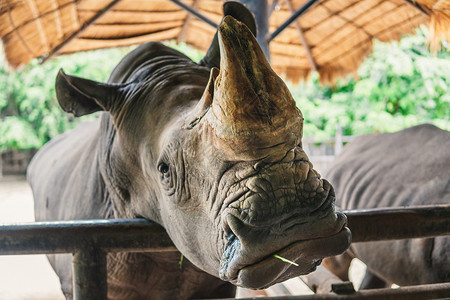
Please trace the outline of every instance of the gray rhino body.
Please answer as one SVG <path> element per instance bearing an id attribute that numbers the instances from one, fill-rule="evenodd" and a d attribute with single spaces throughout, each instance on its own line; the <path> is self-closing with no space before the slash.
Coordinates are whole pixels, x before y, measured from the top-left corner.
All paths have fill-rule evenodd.
<path id="1" fill-rule="evenodd" d="M 395 133 L 361 136 L 345 147 L 343 153 L 336 158 L 336 162 L 332 165 L 326 175 L 335 188 L 338 206 L 344 209 L 358 209 L 440 204 L 450 204 L 450 133 L 434 126 L 425 124 L 413 127 Z M 361 287 L 368 288 L 381 287 L 395 283 L 399 285 L 427 284 L 450 281 L 450 236 L 439 236 L 441 237 L 378 242 L 356 243 L 351 245 L 347 255 L 326 261 L 327 266 L 345 277 L 350 257 L 357 257 L 367 264 L 368 274 Z"/>
<path id="2" fill-rule="evenodd" d="M 124 253 L 108 255 L 108 298 L 113 299 L 176 299 L 232 297 L 236 285 L 252 288 L 263 288 L 295 276 L 312 272 L 324 257 L 341 253 L 349 246 L 350 236 L 344 216 L 334 210 L 334 193 L 332 188 L 312 167 L 301 147 L 302 117 L 284 83 L 272 70 L 248 27 L 228 16 L 223 20 L 217 36 L 218 44 L 212 45 L 203 62 L 198 65 L 182 54 L 159 43 L 147 43 L 128 54 L 115 69 L 106 84 L 66 75 L 61 71 L 56 80 L 57 98 L 63 109 L 78 116 L 101 110 L 105 111 L 99 121 L 84 125 L 51 141 L 40 150 L 29 167 L 28 176 L 35 199 L 36 220 L 98 219 L 103 218 L 146 218 L 162 225 L 185 258 L 181 270 L 179 265 L 180 253 Z M 66 297 L 71 298 L 71 265 L 69 256 L 51 256 L 50 261 L 61 281 Z M 274 253 L 298 263 L 297 267 L 273 258 Z M 237 16 L 247 15 L 240 5 L 227 3 L 238 10 Z"/>
<path id="3" fill-rule="evenodd" d="M 74 130 L 66 133 L 52 140 L 37 153 L 28 170 L 28 179 L 32 187 L 35 201 L 35 212 L 36 220 L 67 220 L 148 217 L 145 213 L 134 212 L 132 207 L 127 210 L 111 203 L 114 197 L 117 201 L 128 201 L 135 195 L 126 195 L 130 191 L 123 185 L 128 185 L 137 167 L 130 165 L 117 167 L 114 163 L 123 163 L 114 157 L 113 152 L 117 138 L 111 114 L 104 112 L 98 121 L 83 123 Z M 183 259 L 182 270 L 179 264 L 181 253 L 125 253 L 109 254 L 107 262 L 108 276 L 108 299 L 184 299 L 214 297 L 228 297 L 233 296 L 235 288 L 230 284 L 195 267 L 187 259 Z M 162 62 L 167 70 L 171 67 L 177 70 L 184 69 L 182 76 L 191 76 L 195 84 L 189 83 L 177 87 L 190 89 L 194 92 L 202 93 L 209 76 L 209 69 L 194 64 L 181 54 L 158 43 L 151 42 L 138 48 L 135 53 L 124 60 L 113 73 L 110 81 L 119 81 L 118 76 L 128 80 L 127 71 L 138 71 L 141 65 L 153 59 Z M 71 265 L 72 255 L 49 255 L 49 260 L 60 279 L 63 292 L 68 299 L 72 299 L 72 269 Z M 153 116 L 157 124 L 171 117 L 163 111 L 165 105 L 180 106 L 184 103 L 159 103 L 154 106 L 163 110 Z M 146 128 L 143 124 L 135 129 L 134 135 L 146 134 L 156 135 L 159 128 Z M 138 197 L 155 197 L 150 190 Z M 153 214 L 159 207 L 153 207 L 146 214 Z M 194 97 L 186 91 L 183 95 L 188 99 Z M 131 69 L 126 68 L 130 63 L 128 59 L 132 60 Z M 169 60 L 175 61 L 172 66 L 168 65 Z M 108 165 L 104 166 L 104 161 L 109 161 Z M 169 113 L 171 108 L 165 108 Z M 123 65 L 125 72 L 120 69 Z"/>

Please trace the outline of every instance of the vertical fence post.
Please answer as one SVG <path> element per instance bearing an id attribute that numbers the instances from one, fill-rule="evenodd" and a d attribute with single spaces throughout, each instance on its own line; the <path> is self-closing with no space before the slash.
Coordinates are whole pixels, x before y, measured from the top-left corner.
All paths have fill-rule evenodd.
<path id="1" fill-rule="evenodd" d="M 73 291 L 75 300 L 107 300 L 107 295 L 106 252 L 91 245 L 88 245 L 76 251 L 73 255 Z"/>

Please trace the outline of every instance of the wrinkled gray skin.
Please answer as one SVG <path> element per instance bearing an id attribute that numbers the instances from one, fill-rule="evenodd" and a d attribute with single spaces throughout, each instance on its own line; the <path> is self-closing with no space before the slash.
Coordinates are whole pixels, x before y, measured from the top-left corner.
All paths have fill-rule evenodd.
<path id="1" fill-rule="evenodd" d="M 184 190 L 182 181 L 177 188 L 178 198 L 172 200 L 170 191 L 166 189 L 166 183 L 159 180 L 163 175 L 158 172 L 157 163 L 165 156 L 179 165 L 178 179 L 184 179 L 181 152 L 177 152 L 178 142 L 182 142 L 175 137 L 166 145 L 162 146 L 161 133 L 168 129 L 167 123 L 176 122 L 169 112 L 181 109 L 201 94 L 209 76 L 209 69 L 194 64 L 181 54 L 158 43 L 149 43 L 141 46 L 123 60 L 112 74 L 110 81 L 130 80 L 136 88 L 128 93 L 137 93 L 121 100 L 130 102 L 123 111 L 124 117 L 119 126 L 110 113 L 104 113 L 98 121 L 82 124 L 75 129 L 52 140 L 37 153 L 28 170 L 28 178 L 34 194 L 36 220 L 56 220 L 143 217 L 163 224 L 163 217 L 170 223 L 177 223 L 178 215 L 189 214 L 189 209 L 195 210 L 192 204 L 190 208 L 176 212 L 176 206 L 188 201 L 189 191 Z M 184 258 L 181 271 L 178 263 L 181 253 L 129 253 L 109 254 L 107 263 L 108 273 L 108 299 L 177 299 L 200 298 L 213 296 L 228 297 L 234 294 L 234 286 L 202 271 Z M 49 260 L 60 279 L 63 291 L 67 299 L 72 299 L 72 278 L 71 255 L 49 255 Z M 198 235 L 207 235 L 209 224 L 204 224 L 203 228 L 195 229 L 196 215 L 191 215 L 184 240 L 177 242 L 200 249 L 199 242 L 193 232 L 198 230 Z M 188 76 L 199 84 L 180 83 L 173 87 L 173 81 L 180 81 Z M 142 88 L 139 77 L 148 72 L 149 79 Z M 139 98 L 139 88 L 149 93 L 148 97 Z M 165 81 L 172 83 L 158 89 L 154 87 Z M 160 210 L 167 210 L 167 214 L 161 215 Z M 163 73 L 156 69 L 166 69 Z M 161 198 L 162 204 L 155 200 Z M 164 137 L 172 138 L 169 133 Z"/>
<path id="2" fill-rule="evenodd" d="M 326 175 L 335 188 L 337 197 L 337 205 L 344 209 L 359 209 L 383 207 L 396 207 L 417 205 L 450 204 L 450 133 L 430 125 L 421 125 L 395 133 L 363 136 L 350 143 L 330 168 Z M 351 258 L 355 256 L 366 263 L 369 271 L 362 284 L 362 288 L 373 288 L 389 286 L 393 283 L 400 285 L 426 284 L 450 281 L 450 236 L 441 237 L 379 242 L 358 243 L 352 244 L 348 252 L 336 258 L 326 260 L 326 265 L 345 278 Z"/>
<path id="3" fill-rule="evenodd" d="M 262 51 L 245 25 L 228 16 L 223 22 L 218 37 L 221 48 L 207 52 L 221 57 L 206 57 L 201 64 L 196 64 L 182 54 L 159 43 L 147 43 L 128 54 L 113 71 L 107 85 L 67 75 L 61 71 L 56 80 L 57 99 L 64 110 L 79 116 L 100 110 L 105 110 L 99 121 L 83 125 L 52 140 L 39 151 L 29 167 L 28 176 L 35 198 L 36 220 L 96 219 L 101 218 L 145 218 L 163 225 L 179 251 L 187 258 L 179 269 L 180 253 L 123 253 L 108 255 L 108 298 L 113 299 L 176 299 L 232 297 L 236 288 L 229 283 L 252 288 L 262 288 L 295 276 L 312 272 L 324 257 L 341 253 L 350 245 L 350 235 L 343 215 L 334 211 L 334 190 L 312 167 L 301 147 L 301 114 L 283 83 L 268 66 L 267 60 L 240 58 L 242 53 L 260 59 Z M 50 261 L 60 278 L 65 295 L 71 299 L 71 269 L 70 256 L 50 256 Z M 240 84 L 244 88 L 231 91 L 239 99 L 241 92 L 264 96 L 265 115 L 258 115 L 258 95 L 251 99 L 255 104 L 242 109 L 235 99 L 224 99 L 227 84 Z M 236 127 L 224 125 L 228 119 L 218 119 L 216 115 L 224 112 L 251 117 L 257 134 L 253 135 L 245 126 L 236 130 L 238 138 L 234 139 Z M 299 125 L 299 131 L 285 131 L 282 116 L 295 116 L 284 121 Z M 273 257 L 275 253 L 298 263 L 299 267 L 287 264 Z M 282 90 L 269 91 L 265 88 L 271 82 Z M 290 111 L 277 110 L 277 105 L 291 105 Z M 256 125 L 270 117 L 267 128 Z M 286 132 L 286 140 L 280 140 L 279 132 Z M 281 94 L 288 100 L 272 100 Z M 220 61 L 220 72 L 215 67 L 214 61 Z M 269 129 L 281 122 L 281 129 Z M 249 82 L 259 89 L 253 91 Z M 222 110 L 227 106 L 237 110 Z"/>

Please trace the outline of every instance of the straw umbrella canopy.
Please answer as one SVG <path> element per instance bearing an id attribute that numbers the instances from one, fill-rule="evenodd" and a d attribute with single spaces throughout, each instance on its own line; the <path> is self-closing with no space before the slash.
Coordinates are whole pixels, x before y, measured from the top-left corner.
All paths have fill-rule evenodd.
<path id="1" fill-rule="evenodd" d="M 19 67 L 34 58 L 39 58 L 44 61 L 57 55 L 89 50 L 138 44 L 151 40 L 158 41 L 175 39 L 179 42 L 184 41 L 198 49 L 206 51 L 215 32 L 215 27 L 222 18 L 222 0 L 16 0 L 2 0 L 0 4 L 0 34 L 7 61 L 12 67 Z M 371 52 L 373 39 L 388 41 L 400 38 L 402 34 L 411 32 L 421 24 L 429 24 L 435 37 L 449 38 L 450 8 L 450 0 L 270 0 L 267 2 L 268 34 L 265 41 L 269 43 L 271 63 L 275 71 L 295 81 L 306 78 L 312 70 L 318 71 L 323 81 L 331 81 L 340 76 L 355 71 L 365 56 Z M 285 23 L 296 11 L 299 17 L 293 23 Z M 284 23 L 289 25 L 285 28 L 280 28 Z"/>

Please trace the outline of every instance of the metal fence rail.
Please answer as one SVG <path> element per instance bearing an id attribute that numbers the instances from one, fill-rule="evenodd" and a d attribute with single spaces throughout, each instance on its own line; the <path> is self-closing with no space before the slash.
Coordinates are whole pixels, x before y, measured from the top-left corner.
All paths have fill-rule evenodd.
<path id="1" fill-rule="evenodd" d="M 106 253 L 125 251 L 144 252 L 177 251 L 163 227 L 143 219 L 122 219 L 118 220 L 91 220 L 69 221 L 41 222 L 0 226 L 0 255 L 73 253 L 74 285 L 74 299 L 94 299 L 99 300 L 107 298 L 106 272 Z M 450 235 L 450 205 L 439 205 L 435 206 L 421 206 L 383 209 L 353 210 L 344 211 L 348 219 L 348 226 L 352 233 L 353 242 L 360 242 Z"/>
<path id="2" fill-rule="evenodd" d="M 450 235 L 450 205 L 427 205 L 425 206 L 417 206 L 393 208 L 383 208 L 359 210 L 349 210 L 343 211 L 348 219 L 348 226 L 352 233 L 352 242 L 363 242 L 389 240 L 417 238 L 445 235 Z"/>
<path id="3" fill-rule="evenodd" d="M 42 222 L 0 226 L 0 255 L 72 253 L 74 299 L 87 299 L 98 300 L 107 299 L 106 264 L 106 253 L 111 252 L 119 252 L 123 251 L 136 252 L 150 251 L 154 252 L 167 251 L 177 251 L 163 227 L 152 222 L 142 219 L 119 219 L 117 220 L 89 220 Z"/>
<path id="4" fill-rule="evenodd" d="M 278 300 L 350 300 L 358 299 L 371 300 L 412 300 L 447 299 L 450 295 L 450 283 L 438 283 L 440 284 L 435 284 L 401 287 L 396 289 L 386 288 L 370 290 L 362 290 L 348 294 L 319 294 L 299 296 L 284 296 L 275 298 Z M 257 298 L 242 298 L 238 300 L 275 300 L 271 297 L 259 297 Z M 221 299 L 214 299 L 217 300 L 235 300 L 232 298 L 223 298 Z"/>

